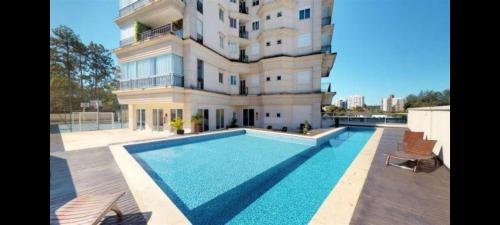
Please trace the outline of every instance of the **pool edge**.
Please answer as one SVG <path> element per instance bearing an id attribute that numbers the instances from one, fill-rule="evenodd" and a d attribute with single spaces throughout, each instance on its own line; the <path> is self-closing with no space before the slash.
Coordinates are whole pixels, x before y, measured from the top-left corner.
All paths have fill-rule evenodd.
<path id="1" fill-rule="evenodd" d="M 344 173 L 338 183 L 332 190 L 309 222 L 312 225 L 349 225 L 351 219 L 355 209 L 369 170 L 381 138 L 384 128 L 377 128 L 373 134 Z"/>

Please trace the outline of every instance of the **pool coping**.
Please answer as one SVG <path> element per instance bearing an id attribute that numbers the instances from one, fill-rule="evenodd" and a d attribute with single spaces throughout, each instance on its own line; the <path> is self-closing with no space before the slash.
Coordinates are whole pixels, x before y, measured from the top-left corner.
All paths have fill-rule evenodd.
<path id="1" fill-rule="evenodd" d="M 110 145 L 109 148 L 118 166 L 121 171 L 130 190 L 141 212 L 150 212 L 151 216 L 147 224 L 166 224 L 177 225 L 192 224 L 188 219 L 175 204 L 161 189 L 125 148 L 124 146 L 167 140 L 184 139 L 193 137 L 193 134 L 188 136 L 178 136 L 163 138 Z M 356 202 L 367 174 L 374 153 L 370 149 L 377 145 L 381 135 L 379 134 L 374 144 L 375 137 L 380 128 L 376 128 L 375 132 L 350 166 L 339 182 L 324 201 L 309 224 L 345 224 L 335 222 L 339 219 L 324 214 L 331 214 L 331 202 L 337 202 L 336 197 L 332 197 L 334 191 L 353 188 L 349 187 L 342 188 L 342 186 L 353 186 L 349 181 L 350 177 L 359 177 L 355 169 L 365 168 L 364 176 L 362 181 L 356 183 L 359 187 L 359 192 L 357 193 Z M 233 132 L 238 132 L 242 130 L 248 130 L 272 134 L 311 140 L 320 143 L 328 138 L 348 127 L 340 127 L 312 136 L 303 136 L 295 134 L 291 134 L 266 131 L 248 128 L 242 128 L 198 134 L 195 136 L 201 136 L 219 134 Z M 351 219 L 354 208 L 343 216 Z M 354 174 L 352 173 L 353 163 L 356 163 Z M 319 214 L 320 210 L 323 213 Z"/>
<path id="2" fill-rule="evenodd" d="M 345 172 L 341 178 L 316 212 L 308 224 L 315 225 L 349 225 L 360 195 L 368 174 L 372 162 L 379 144 L 384 128 L 376 128 L 376 130 Z"/>

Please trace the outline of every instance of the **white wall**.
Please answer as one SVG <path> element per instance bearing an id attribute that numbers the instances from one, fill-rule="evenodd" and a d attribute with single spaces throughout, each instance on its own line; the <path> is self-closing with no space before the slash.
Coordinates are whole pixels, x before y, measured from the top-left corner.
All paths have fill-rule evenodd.
<path id="1" fill-rule="evenodd" d="M 450 167 L 450 106 L 440 106 L 438 107 L 433 107 L 411 108 L 408 109 L 408 127 L 411 131 L 415 131 L 424 132 L 424 137 L 431 140 L 437 140 L 437 143 L 435 147 L 433 152 L 440 157 L 440 158 L 449 169 Z"/>

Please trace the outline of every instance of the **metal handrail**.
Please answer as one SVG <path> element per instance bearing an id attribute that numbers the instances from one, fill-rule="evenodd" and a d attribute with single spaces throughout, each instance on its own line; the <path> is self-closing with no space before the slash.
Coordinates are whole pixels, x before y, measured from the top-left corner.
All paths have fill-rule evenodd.
<path id="1" fill-rule="evenodd" d="M 239 33 L 239 37 L 241 38 L 248 39 L 248 31 L 244 30 L 240 30 Z"/>
<path id="2" fill-rule="evenodd" d="M 120 87 L 119 85 L 119 90 L 123 90 L 138 89 L 156 87 L 167 87 L 171 86 L 184 87 L 184 76 L 176 74 L 170 74 L 166 75 L 161 75 L 135 79 L 123 80 L 119 81 Z"/>

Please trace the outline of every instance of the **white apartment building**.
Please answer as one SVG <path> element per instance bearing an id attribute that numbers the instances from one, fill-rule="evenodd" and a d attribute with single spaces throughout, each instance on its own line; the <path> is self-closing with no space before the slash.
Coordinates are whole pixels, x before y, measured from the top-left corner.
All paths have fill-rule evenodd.
<path id="1" fill-rule="evenodd" d="M 389 96 L 390 97 L 383 98 L 381 104 L 381 110 L 385 112 L 391 111 L 392 109 L 392 101 L 393 97 Z"/>
<path id="2" fill-rule="evenodd" d="M 382 99 L 381 110 L 385 112 L 389 112 L 394 111 L 399 112 L 404 111 L 404 104 L 406 103 L 406 99 L 404 98 L 395 98 L 394 95 L 390 95 L 387 97 Z"/>
<path id="3" fill-rule="evenodd" d="M 335 103 L 336 106 L 340 108 L 347 109 L 347 100 L 342 98 L 340 99 L 338 99 Z"/>
<path id="4" fill-rule="evenodd" d="M 393 98 L 392 101 L 392 107 L 396 112 L 400 112 L 404 111 L 404 106 L 406 102 L 406 99 L 404 98 Z"/>
<path id="5" fill-rule="evenodd" d="M 225 128 L 234 117 L 239 126 L 280 128 L 285 125 L 290 129 L 296 128 L 307 119 L 314 129 L 320 127 L 322 105 L 330 105 L 334 93 L 329 85 L 323 89 L 321 84 L 322 78 L 327 78 L 335 60 L 336 53 L 331 53 L 331 42 L 333 31 L 331 17 L 334 0 L 120 0 L 119 16 L 114 20 L 120 29 L 120 47 L 114 50 L 120 64 L 121 74 L 119 89 L 113 92 L 117 95 L 120 104 L 128 105 L 130 130 L 170 130 L 170 122 L 177 117 L 183 118 L 185 131 L 189 132 L 192 127 L 191 116 L 198 112 L 204 116 L 203 131 Z"/>
<path id="6" fill-rule="evenodd" d="M 360 95 L 355 95 L 348 97 L 347 101 L 347 105 L 348 109 L 353 109 L 357 107 L 363 107 L 365 104 L 364 100 L 364 96 Z"/>

